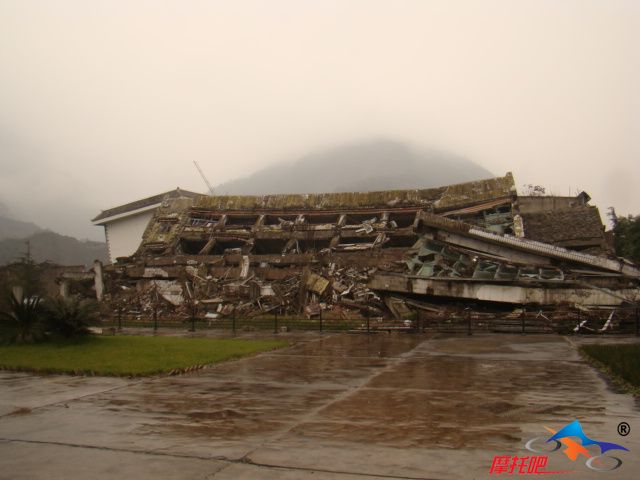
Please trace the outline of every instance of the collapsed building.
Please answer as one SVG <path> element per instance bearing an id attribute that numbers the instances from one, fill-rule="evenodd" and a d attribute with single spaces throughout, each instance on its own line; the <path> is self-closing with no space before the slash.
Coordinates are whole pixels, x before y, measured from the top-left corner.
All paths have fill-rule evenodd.
<path id="1" fill-rule="evenodd" d="M 106 299 L 142 310 L 150 308 L 150 297 L 161 298 L 166 311 L 185 314 L 195 305 L 201 315 L 216 319 L 231 315 L 258 316 L 272 312 L 313 317 L 337 318 L 356 315 L 401 320 L 418 311 L 440 316 L 455 308 L 490 309 L 507 312 L 526 305 L 568 310 L 635 305 L 640 298 L 638 266 L 612 255 L 597 208 L 589 205 L 586 192 L 574 197 L 518 197 L 511 172 L 502 177 L 428 189 L 369 192 L 250 196 L 200 196 L 164 199 L 149 221 L 137 251 L 106 268 Z"/>
<path id="2" fill-rule="evenodd" d="M 3 294 L 11 290 L 16 298 L 22 298 L 25 291 L 30 295 L 43 295 L 48 297 L 78 295 L 82 297 L 102 299 L 103 289 L 102 263 L 96 259 L 92 268 L 87 269 L 85 265 L 60 265 L 49 262 L 36 263 L 27 258 L 0 267 L 0 291 L 7 290 Z"/>

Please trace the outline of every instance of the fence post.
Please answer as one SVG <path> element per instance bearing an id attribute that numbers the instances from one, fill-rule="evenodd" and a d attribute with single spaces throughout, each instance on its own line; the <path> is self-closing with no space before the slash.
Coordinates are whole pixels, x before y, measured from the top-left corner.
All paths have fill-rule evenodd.
<path id="1" fill-rule="evenodd" d="M 232 331 L 235 336 L 236 333 L 236 311 L 235 306 L 232 315 Z"/>
<path id="2" fill-rule="evenodd" d="M 118 318 L 118 330 L 121 331 L 122 329 L 122 312 L 123 308 L 121 307 L 120 306 L 117 310 Z"/>
<path id="3" fill-rule="evenodd" d="M 277 334 L 278 332 L 278 309 L 275 310 L 274 328 L 274 334 Z"/>
<path id="4" fill-rule="evenodd" d="M 523 306 L 522 315 L 521 313 L 522 330 L 522 334 L 525 334 L 525 320 L 526 310 L 526 306 Z"/>
<path id="5" fill-rule="evenodd" d="M 368 306 L 367 307 L 365 311 L 366 320 L 367 328 L 367 334 L 370 334 L 370 318 Z"/>
<path id="6" fill-rule="evenodd" d="M 154 302 L 152 314 L 153 316 L 153 328 L 154 332 L 157 332 L 158 327 L 157 310 L 157 304 L 158 303 Z"/>
<path id="7" fill-rule="evenodd" d="M 196 320 L 197 312 L 197 305 L 194 300 L 191 311 L 191 331 L 194 332 L 196 331 L 195 320 Z"/>
<path id="8" fill-rule="evenodd" d="M 158 295 L 157 284 L 154 283 L 153 299 L 152 304 L 153 327 L 154 333 L 156 333 L 158 328 L 157 307 L 158 309 Z"/>

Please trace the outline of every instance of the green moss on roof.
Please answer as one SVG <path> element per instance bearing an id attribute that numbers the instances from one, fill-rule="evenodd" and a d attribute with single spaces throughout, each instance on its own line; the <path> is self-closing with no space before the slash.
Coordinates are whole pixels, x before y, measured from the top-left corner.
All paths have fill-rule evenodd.
<path id="1" fill-rule="evenodd" d="M 146 244 L 164 244 L 168 246 L 175 245 L 188 217 L 187 212 L 192 209 L 216 212 L 270 212 L 340 210 L 410 208 L 418 208 L 437 211 L 450 210 L 485 202 L 493 199 L 509 197 L 515 194 L 515 184 L 511 173 L 507 173 L 504 177 L 500 177 L 454 185 L 426 189 L 312 194 L 284 194 L 257 196 L 238 196 L 234 195 L 216 196 L 203 195 L 192 198 L 173 199 L 157 209 L 144 234 L 143 241 L 138 253 L 144 252 Z M 179 215 L 180 221 L 168 227 L 162 225 L 160 218 Z"/>
<path id="2" fill-rule="evenodd" d="M 358 192 L 307 194 L 284 194 L 257 196 L 201 196 L 194 199 L 193 207 L 197 209 L 233 211 L 254 210 L 310 210 L 401 207 L 424 207 L 432 204 L 436 209 L 449 208 L 459 205 L 464 205 L 512 195 L 515 191 L 515 186 L 511 172 L 501 177 L 436 188 L 409 190 L 392 190 L 372 192 Z"/>
<path id="3" fill-rule="evenodd" d="M 510 171 L 503 177 L 498 177 L 490 179 L 453 185 L 448 186 L 440 199 L 434 203 L 434 209 L 437 210 L 449 209 L 467 204 L 477 203 L 512 195 L 516 193 L 515 182 Z"/>

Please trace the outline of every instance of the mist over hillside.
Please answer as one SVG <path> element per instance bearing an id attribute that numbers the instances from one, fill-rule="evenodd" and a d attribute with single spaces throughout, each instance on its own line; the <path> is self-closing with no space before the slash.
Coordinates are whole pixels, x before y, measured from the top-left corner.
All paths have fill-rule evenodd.
<path id="1" fill-rule="evenodd" d="M 75 238 L 48 231 L 41 231 L 25 238 L 18 239 L 14 238 L 7 238 L 0 241 L 0 265 L 10 263 L 18 260 L 26 254 L 28 240 L 31 256 L 35 262 L 49 262 L 61 265 L 92 265 L 94 260 L 108 261 L 106 244 L 101 242 L 87 241 L 81 241 Z"/>
<path id="2" fill-rule="evenodd" d="M 7 264 L 18 260 L 26 255 L 28 241 L 31 255 L 34 261 L 39 262 L 46 261 L 62 265 L 91 265 L 96 258 L 104 262 L 109 258 L 105 242 L 84 241 L 43 229 L 34 223 L 21 221 L 4 216 L 0 216 L 0 265 Z"/>
<path id="3" fill-rule="evenodd" d="M 221 184 L 215 188 L 215 194 L 235 194 L 256 195 L 280 193 L 310 193 L 425 188 L 433 187 L 492 177 L 492 173 L 468 159 L 447 152 L 425 149 L 421 150 L 399 141 L 387 140 L 373 140 L 344 145 L 307 155 L 292 163 L 283 162 L 264 169 L 245 177 Z"/>
<path id="4" fill-rule="evenodd" d="M 33 223 L 16 220 L 0 214 L 0 240 L 11 238 L 18 239 L 26 237 L 43 230 L 41 228 Z"/>

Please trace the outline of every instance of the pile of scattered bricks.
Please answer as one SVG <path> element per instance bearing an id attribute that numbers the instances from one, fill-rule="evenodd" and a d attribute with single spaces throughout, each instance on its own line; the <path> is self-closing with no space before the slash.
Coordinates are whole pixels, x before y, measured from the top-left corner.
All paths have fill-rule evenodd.
<path id="1" fill-rule="evenodd" d="M 430 189 L 356 193 L 250 196 L 208 196 L 167 200 L 153 215 L 137 253 L 105 268 L 105 299 L 118 309 L 147 316 L 154 309 L 161 314 L 189 317 L 193 312 L 213 320 L 232 316 L 255 317 L 276 312 L 313 318 L 382 318 L 403 321 L 419 311 L 426 320 L 472 310 L 475 318 L 499 313 L 507 317 L 520 315 L 523 306 L 534 306 L 547 319 L 560 315 L 580 320 L 580 311 L 634 305 L 640 300 L 640 268 L 612 255 L 596 207 L 589 206 L 586 193 L 575 197 L 518 197 L 511 173 L 502 177 Z M 551 224 L 555 213 L 572 227 L 563 229 Z M 545 231 L 553 239 L 545 244 Z M 533 235 L 527 236 L 529 224 Z"/>
<path id="2" fill-rule="evenodd" d="M 153 311 L 162 316 L 176 315 L 185 319 L 192 315 L 194 306 L 197 305 L 197 315 L 210 319 L 227 318 L 234 316 L 249 318 L 266 314 L 297 315 L 312 319 L 322 315 L 326 319 L 344 319 L 384 317 L 386 313 L 385 305 L 380 296 L 366 286 L 369 278 L 377 269 L 372 267 L 339 266 L 334 263 L 309 265 L 296 272 L 289 272 L 276 280 L 268 281 L 245 269 L 238 274 L 233 266 L 224 268 L 224 274 L 217 276 L 212 275 L 206 264 L 184 265 L 183 274 L 174 278 L 160 277 L 167 270 L 158 268 L 147 270 L 143 280 L 111 273 L 110 278 L 115 287 L 103 298 L 124 312 L 148 318 Z"/>

